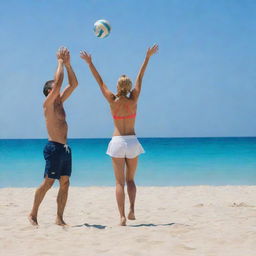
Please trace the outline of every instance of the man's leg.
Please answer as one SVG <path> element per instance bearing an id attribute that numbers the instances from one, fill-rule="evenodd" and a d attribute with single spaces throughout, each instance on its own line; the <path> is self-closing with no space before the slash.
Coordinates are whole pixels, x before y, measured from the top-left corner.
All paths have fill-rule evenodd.
<path id="1" fill-rule="evenodd" d="M 57 213 L 56 224 L 59 225 L 63 226 L 66 225 L 66 224 L 63 219 L 63 214 L 67 200 L 68 194 L 69 184 L 69 176 L 61 176 L 59 181 L 60 185 L 60 186 L 57 198 Z"/>
<path id="2" fill-rule="evenodd" d="M 47 191 L 51 188 L 54 183 L 55 180 L 50 178 L 46 177 L 40 187 L 36 190 L 35 194 L 33 207 L 31 212 L 29 215 L 29 221 L 30 221 L 32 225 L 38 225 L 37 219 L 38 209 Z"/>

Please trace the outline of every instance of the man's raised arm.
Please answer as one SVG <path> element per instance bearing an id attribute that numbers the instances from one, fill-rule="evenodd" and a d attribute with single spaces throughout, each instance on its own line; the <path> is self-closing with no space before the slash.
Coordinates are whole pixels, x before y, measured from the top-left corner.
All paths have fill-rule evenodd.
<path id="1" fill-rule="evenodd" d="M 63 91 L 61 94 L 61 99 L 63 103 L 69 96 L 70 96 L 74 89 L 78 86 L 78 82 L 75 74 L 72 68 L 70 61 L 70 54 L 68 49 L 66 47 L 64 54 L 64 64 L 67 71 L 69 84 L 67 86 Z"/>
<path id="2" fill-rule="evenodd" d="M 55 98 L 59 95 L 60 91 L 64 76 L 63 63 L 64 52 L 63 48 L 60 48 L 57 53 L 57 57 L 58 63 L 57 69 L 55 73 L 54 80 L 52 88 L 49 93 L 45 101 L 45 105 L 46 104 L 50 102 L 54 101 Z"/>

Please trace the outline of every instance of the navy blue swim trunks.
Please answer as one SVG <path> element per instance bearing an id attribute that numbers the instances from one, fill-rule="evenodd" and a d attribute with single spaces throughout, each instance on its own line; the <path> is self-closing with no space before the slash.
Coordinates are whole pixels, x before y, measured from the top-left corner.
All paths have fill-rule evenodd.
<path id="1" fill-rule="evenodd" d="M 67 145 L 52 141 L 50 141 L 45 145 L 44 152 L 44 157 L 46 161 L 44 176 L 44 177 L 48 176 L 48 178 L 56 179 L 60 179 L 60 176 L 71 176 L 72 168 L 72 161 L 71 148 Z"/>

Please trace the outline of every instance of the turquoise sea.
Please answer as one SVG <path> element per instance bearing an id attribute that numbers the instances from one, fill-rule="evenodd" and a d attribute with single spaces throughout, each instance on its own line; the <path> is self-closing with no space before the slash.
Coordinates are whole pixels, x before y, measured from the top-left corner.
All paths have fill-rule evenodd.
<path id="1" fill-rule="evenodd" d="M 240 137 L 236 138 L 141 138 L 140 141 L 147 153 L 140 156 L 136 179 L 137 184 L 141 186 L 169 186 L 192 185 L 256 185 L 256 137 Z M 43 139 L 2 139 L 0 142 L 0 187 L 33 187 L 37 186 L 42 182 L 44 167 L 43 149 L 47 140 Z M 73 154 L 73 170 L 71 180 L 72 186 L 114 186 L 115 184 L 112 168 L 111 160 L 105 153 L 109 139 L 69 139 L 69 145 L 71 146 Z"/>

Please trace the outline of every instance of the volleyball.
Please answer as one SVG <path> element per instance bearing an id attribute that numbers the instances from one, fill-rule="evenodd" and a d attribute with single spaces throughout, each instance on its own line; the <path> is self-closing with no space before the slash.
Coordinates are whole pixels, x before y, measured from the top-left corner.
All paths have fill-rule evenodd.
<path id="1" fill-rule="evenodd" d="M 94 32 L 96 36 L 100 38 L 104 38 L 108 36 L 111 30 L 111 27 L 109 22 L 105 20 L 99 20 L 94 23 Z"/>

